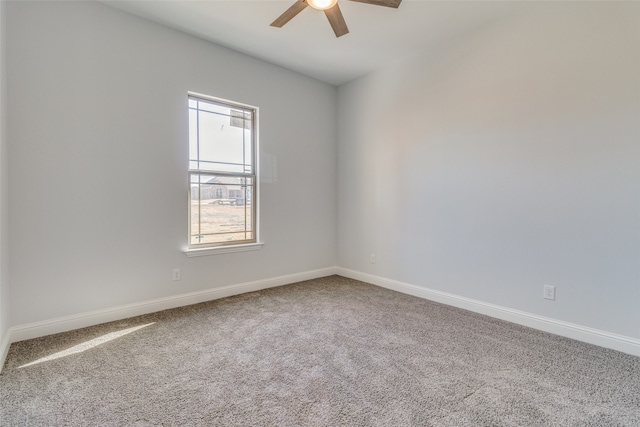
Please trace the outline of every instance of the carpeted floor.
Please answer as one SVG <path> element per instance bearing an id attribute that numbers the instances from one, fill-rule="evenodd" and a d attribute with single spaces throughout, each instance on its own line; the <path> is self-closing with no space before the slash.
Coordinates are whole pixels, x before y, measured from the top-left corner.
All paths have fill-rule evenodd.
<path id="1" fill-rule="evenodd" d="M 589 345 L 337 276 L 323 278 L 12 344 L 0 382 L 0 426 L 145 426 L 150 425 L 187 426 L 640 426 L 640 358 Z"/>

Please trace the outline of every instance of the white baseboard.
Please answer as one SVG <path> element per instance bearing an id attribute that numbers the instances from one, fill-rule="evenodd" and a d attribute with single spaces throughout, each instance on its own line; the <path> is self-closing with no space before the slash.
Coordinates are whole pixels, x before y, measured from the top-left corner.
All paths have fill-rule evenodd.
<path id="1" fill-rule="evenodd" d="M 525 326 L 607 348 L 616 350 L 640 357 L 640 340 L 595 329 L 529 313 L 505 307 L 463 297 L 448 293 L 426 288 L 356 271 L 338 267 L 335 274 L 358 280 L 414 296 L 464 309 Z"/>
<path id="2" fill-rule="evenodd" d="M 10 339 L 10 334 L 8 330 L 0 342 L 0 372 L 1 372 L 5 362 L 11 342 Z"/>
<path id="3" fill-rule="evenodd" d="M 336 266 L 322 269 L 271 278 L 216 288 L 130 304 L 67 316 L 11 327 L 0 344 L 0 372 L 3 366 L 11 343 L 24 340 L 72 330 L 159 311 L 208 301 L 279 286 L 336 274 Z"/>
<path id="4" fill-rule="evenodd" d="M 0 373 L 3 366 L 11 343 L 95 325 L 98 324 L 212 300 L 337 274 L 407 294 L 457 307 L 573 339 L 635 355 L 640 357 L 640 340 L 529 313 L 451 294 L 351 270 L 339 267 L 331 267 L 322 269 L 260 280 L 157 299 L 105 309 L 56 318 L 44 321 L 15 326 L 9 329 L 0 343 Z"/>

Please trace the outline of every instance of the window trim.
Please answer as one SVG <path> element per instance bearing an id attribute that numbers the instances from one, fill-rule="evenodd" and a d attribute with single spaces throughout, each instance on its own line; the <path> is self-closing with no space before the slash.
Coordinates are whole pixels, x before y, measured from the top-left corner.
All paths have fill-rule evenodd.
<path id="1" fill-rule="evenodd" d="M 188 248 L 183 251 L 186 256 L 190 258 L 192 257 L 196 257 L 214 255 L 229 253 L 243 252 L 259 250 L 263 247 L 264 243 L 260 242 L 244 244 L 216 246 L 204 248 Z"/>
<path id="2" fill-rule="evenodd" d="M 212 102 L 231 109 L 250 110 L 253 116 L 251 123 L 252 147 L 252 173 L 236 173 L 218 172 L 187 168 L 188 190 L 188 202 L 187 246 L 183 251 L 186 256 L 190 257 L 249 251 L 261 249 L 263 245 L 261 241 L 259 232 L 260 228 L 259 211 L 260 202 L 259 177 L 259 133 L 258 126 L 259 108 L 254 106 L 190 91 L 187 94 L 187 101 L 193 99 Z M 253 184 L 251 213 L 254 238 L 245 240 L 213 243 L 195 245 L 191 243 L 191 175 L 198 172 L 210 175 L 244 177 L 252 179 Z M 187 104 L 187 112 L 190 108 Z"/>

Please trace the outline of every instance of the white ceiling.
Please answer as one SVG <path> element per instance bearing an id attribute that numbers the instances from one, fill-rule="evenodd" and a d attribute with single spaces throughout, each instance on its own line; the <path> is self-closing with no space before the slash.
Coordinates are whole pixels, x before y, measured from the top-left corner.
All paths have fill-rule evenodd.
<path id="1" fill-rule="evenodd" d="M 345 0 L 340 0 L 339 4 L 350 31 L 347 35 L 336 38 L 323 12 L 308 7 L 282 28 L 270 27 L 270 23 L 290 6 L 296 0 L 235 0 L 231 1 L 209 0 L 192 1 L 182 0 L 163 1 L 149 0 L 105 0 L 101 2 L 111 6 L 304 74 L 334 85 L 339 85 L 372 71 L 393 60 L 408 56 L 419 51 L 434 49 L 453 38 L 472 32 L 524 6 L 524 2 L 506 1 L 404 0 L 398 9 L 376 6 Z"/>

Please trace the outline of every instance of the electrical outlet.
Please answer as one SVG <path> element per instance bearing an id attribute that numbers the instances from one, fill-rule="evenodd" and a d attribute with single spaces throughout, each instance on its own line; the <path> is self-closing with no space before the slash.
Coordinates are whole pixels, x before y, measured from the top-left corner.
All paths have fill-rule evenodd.
<path id="1" fill-rule="evenodd" d="M 372 264 L 376 264 L 376 254 L 371 254 L 370 257 L 370 261 Z"/>
<path id="2" fill-rule="evenodd" d="M 173 272 L 172 279 L 173 281 L 177 281 L 181 280 L 181 269 L 179 268 L 175 268 L 174 270 L 173 268 Z"/>
<path id="3" fill-rule="evenodd" d="M 546 299 L 551 300 L 555 300 L 556 289 L 555 286 L 545 285 L 544 284 L 543 291 L 543 298 Z"/>

